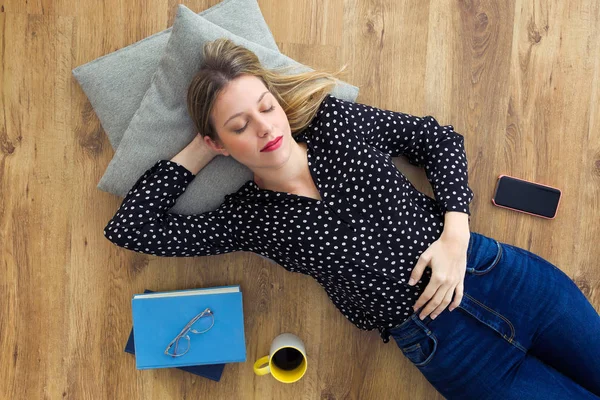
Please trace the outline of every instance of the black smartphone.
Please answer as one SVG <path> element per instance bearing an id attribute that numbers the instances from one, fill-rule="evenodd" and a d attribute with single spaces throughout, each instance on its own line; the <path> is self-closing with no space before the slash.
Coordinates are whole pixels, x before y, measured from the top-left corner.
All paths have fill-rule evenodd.
<path id="1" fill-rule="evenodd" d="M 499 175 L 496 188 L 492 201 L 494 205 L 520 212 L 549 219 L 554 219 L 556 215 L 562 194 L 560 190 L 554 187 L 532 182 L 506 175 Z"/>

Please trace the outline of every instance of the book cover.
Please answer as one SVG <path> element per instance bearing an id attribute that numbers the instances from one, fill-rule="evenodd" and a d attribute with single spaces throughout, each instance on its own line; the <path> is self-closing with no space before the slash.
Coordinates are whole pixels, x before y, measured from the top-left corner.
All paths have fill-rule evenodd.
<path id="1" fill-rule="evenodd" d="M 182 367 L 246 361 L 246 354 L 242 297 L 239 285 L 194 289 L 136 294 L 132 299 L 133 328 L 135 340 L 134 347 L 137 369 Z M 208 331 L 198 334 L 189 332 L 190 344 L 188 352 L 179 358 L 165 354 L 165 350 L 168 345 L 192 319 L 207 308 L 213 312 L 214 323 Z M 209 320 L 205 317 L 192 326 L 196 329 L 203 330 Z"/>
<path id="2" fill-rule="evenodd" d="M 208 365 L 203 365 L 183 367 L 175 367 L 177 368 L 190 373 L 210 379 L 214 381 L 219 382 L 226 364 L 206 364 Z M 127 353 L 135 355 L 134 338 L 134 332 L 133 328 L 132 328 L 124 350 Z M 145 289 L 144 293 L 154 293 L 151 290 Z"/>

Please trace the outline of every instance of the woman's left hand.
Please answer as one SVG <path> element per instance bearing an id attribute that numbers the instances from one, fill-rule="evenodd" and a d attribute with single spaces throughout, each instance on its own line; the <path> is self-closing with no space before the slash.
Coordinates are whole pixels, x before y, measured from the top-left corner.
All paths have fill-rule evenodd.
<path id="1" fill-rule="evenodd" d="M 431 319 L 435 319 L 452 301 L 449 309 L 451 311 L 460 305 L 463 295 L 464 279 L 466 271 L 467 253 L 469 238 L 442 234 L 440 238 L 431 245 L 419 258 L 411 274 L 411 278 L 415 283 L 419 281 L 426 267 L 430 265 L 432 271 L 431 278 L 429 283 L 413 307 L 415 311 L 426 304 L 419 316 L 421 320 L 431 313 Z M 455 293 L 454 301 L 451 300 Z"/>

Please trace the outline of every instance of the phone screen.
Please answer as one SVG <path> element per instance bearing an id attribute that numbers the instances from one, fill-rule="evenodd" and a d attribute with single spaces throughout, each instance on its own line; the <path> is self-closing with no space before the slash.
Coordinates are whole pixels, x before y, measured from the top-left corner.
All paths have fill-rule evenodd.
<path id="1" fill-rule="evenodd" d="M 558 206 L 561 194 L 560 190 L 518 179 L 506 176 L 499 177 L 497 188 L 494 197 L 494 202 L 498 205 L 523 211 L 528 213 L 535 214 L 550 218 L 555 216 Z"/>

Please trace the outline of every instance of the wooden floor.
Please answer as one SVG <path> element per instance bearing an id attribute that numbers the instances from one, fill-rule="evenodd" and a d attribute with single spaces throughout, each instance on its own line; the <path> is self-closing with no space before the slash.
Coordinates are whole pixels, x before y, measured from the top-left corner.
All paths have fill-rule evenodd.
<path id="1" fill-rule="evenodd" d="M 0 399 L 442 399 L 393 342 L 384 345 L 375 331 L 360 331 L 340 314 L 313 278 L 291 273 L 251 253 L 235 253 L 211 257 L 171 259 L 140 255 L 117 247 L 106 240 L 101 231 L 122 200 L 95 187 L 114 153 L 86 97 L 71 73 L 71 69 L 172 26 L 177 4 L 175 0 L 153 1 L 0 0 Z M 347 81 L 360 87 L 359 102 L 422 116 L 433 115 L 441 124 L 450 124 L 466 138 L 470 185 L 475 192 L 470 229 L 539 254 L 567 273 L 600 310 L 600 7 L 597 0 L 428 1 L 420 0 L 261 0 L 257 1 L 282 53 L 314 68 L 335 68 L 349 62 Z M 247 362 L 227 365 L 219 384 L 179 370 L 136 371 L 134 357 L 122 352 L 131 328 L 131 296 L 146 290 L 169 290 L 240 283 L 244 294 Z M 490 201 L 499 174 L 507 174 L 560 188 L 564 192 L 557 219 L 547 220 L 495 207 Z M 285 331 L 297 333 L 306 343 L 310 370 L 300 382 L 286 386 L 267 376 L 254 376 L 252 362 L 267 353 L 272 338 Z M 398 158 L 398 166 L 419 189 L 433 196 L 423 171 Z M 184 3 L 197 13 L 219 2 L 192 0 Z"/>

